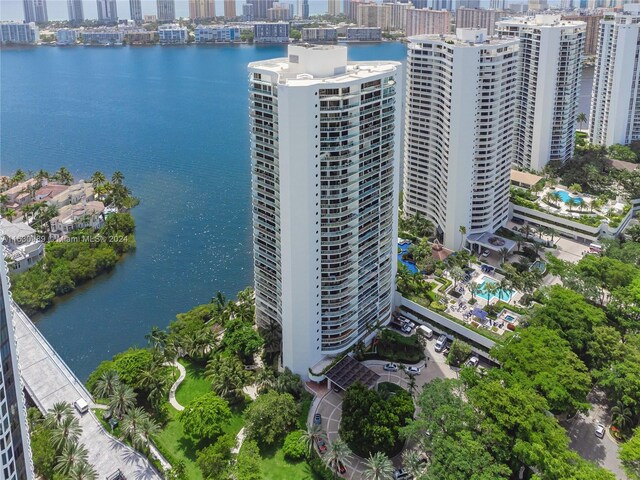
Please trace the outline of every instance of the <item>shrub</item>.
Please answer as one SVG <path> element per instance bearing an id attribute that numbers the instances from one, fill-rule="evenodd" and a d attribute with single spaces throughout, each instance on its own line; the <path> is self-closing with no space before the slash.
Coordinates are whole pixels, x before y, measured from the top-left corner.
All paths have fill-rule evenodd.
<path id="1" fill-rule="evenodd" d="M 289 433 L 285 439 L 284 444 L 282 449 L 285 457 L 286 458 L 293 461 L 299 461 L 306 457 L 307 449 L 304 443 L 301 439 L 303 432 L 298 430 L 293 432 Z"/>

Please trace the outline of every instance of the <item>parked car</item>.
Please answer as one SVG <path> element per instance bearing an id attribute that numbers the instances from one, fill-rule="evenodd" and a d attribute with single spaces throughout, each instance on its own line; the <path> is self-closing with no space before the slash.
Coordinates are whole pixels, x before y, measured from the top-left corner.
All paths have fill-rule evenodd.
<path id="1" fill-rule="evenodd" d="M 82 398 L 78 398 L 74 403 L 75 408 L 81 415 L 89 411 L 89 406 L 87 402 Z"/>
<path id="2" fill-rule="evenodd" d="M 442 351 L 443 356 L 447 357 L 449 355 L 450 351 L 450 347 L 447 343 Z"/>
<path id="3" fill-rule="evenodd" d="M 428 339 L 432 338 L 434 334 L 433 330 L 428 327 L 421 325 L 422 326 L 418 327 L 418 332 Z"/>
<path id="4" fill-rule="evenodd" d="M 401 330 L 403 333 L 410 334 L 412 331 L 412 329 L 409 324 L 406 323 L 402 325 Z"/>
<path id="5" fill-rule="evenodd" d="M 447 339 L 446 335 L 440 335 L 436 341 L 435 347 L 435 351 L 437 352 L 441 352 L 445 347 L 447 343 Z"/>
<path id="6" fill-rule="evenodd" d="M 595 430 L 595 436 L 599 438 L 603 438 L 605 434 L 606 428 L 603 424 L 598 424 Z"/>
<path id="7" fill-rule="evenodd" d="M 479 364 L 479 360 L 478 356 L 474 355 L 473 355 L 467 360 L 466 365 L 468 366 L 475 367 Z"/>
<path id="8" fill-rule="evenodd" d="M 401 321 L 405 324 L 410 325 L 408 326 L 412 329 L 416 327 L 416 324 L 412 321 L 404 317 L 401 317 Z"/>
<path id="9" fill-rule="evenodd" d="M 394 472 L 393 476 L 394 480 L 408 480 L 412 478 L 408 472 L 401 468 L 397 468 Z"/>
<path id="10" fill-rule="evenodd" d="M 317 425 L 321 425 L 322 421 L 322 419 L 321 414 L 317 413 L 314 416 L 314 418 L 313 423 Z"/>
<path id="11" fill-rule="evenodd" d="M 383 370 L 391 372 L 397 372 L 399 369 L 398 365 L 394 363 L 388 363 L 383 366 Z"/>
<path id="12" fill-rule="evenodd" d="M 319 453 L 322 454 L 326 453 L 327 449 L 326 442 L 322 439 L 318 439 L 317 442 L 316 442 Z"/>
<path id="13" fill-rule="evenodd" d="M 341 393 L 343 390 L 339 387 L 336 385 L 333 386 L 333 391 L 336 393 Z"/>
<path id="14" fill-rule="evenodd" d="M 421 370 L 421 368 L 412 366 L 410 366 L 406 368 L 407 373 L 411 375 L 416 375 L 420 374 Z"/>
<path id="15" fill-rule="evenodd" d="M 490 255 L 490 251 L 487 249 L 486 249 L 482 251 L 481 256 L 485 258 L 489 256 Z"/>
<path id="16" fill-rule="evenodd" d="M 346 469 L 343 463 L 341 462 L 339 462 L 338 465 L 338 470 L 341 475 L 345 475 L 346 473 Z"/>

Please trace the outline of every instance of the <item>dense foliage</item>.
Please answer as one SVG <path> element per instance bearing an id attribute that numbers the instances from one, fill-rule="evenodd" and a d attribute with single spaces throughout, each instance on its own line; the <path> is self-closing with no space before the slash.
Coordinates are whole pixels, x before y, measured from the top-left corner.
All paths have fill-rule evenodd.
<path id="1" fill-rule="evenodd" d="M 12 275 L 12 290 L 14 300 L 29 314 L 46 309 L 53 305 L 55 297 L 69 293 L 82 284 L 113 268 L 116 264 L 120 255 L 135 247 L 134 228 L 133 218 L 127 213 L 108 215 L 103 227 L 96 233 L 85 230 L 80 230 L 69 234 L 69 240 L 62 242 L 51 242 L 46 244 L 44 258 L 26 272 Z"/>
<path id="2" fill-rule="evenodd" d="M 259 396 L 247 409 L 245 413 L 246 427 L 246 432 L 247 438 L 253 439 L 260 444 L 266 446 L 272 445 L 283 438 L 295 426 L 299 411 L 293 397 L 287 393 L 279 393 L 275 391 L 270 391 Z"/>
<path id="3" fill-rule="evenodd" d="M 197 442 L 203 439 L 213 439 L 221 434 L 224 425 L 228 422 L 231 417 L 231 412 L 227 402 L 214 393 L 208 393 L 197 398 L 184 408 L 180 416 L 180 419 L 184 427 L 186 434 Z"/>
<path id="4" fill-rule="evenodd" d="M 342 418 L 340 426 L 340 436 L 349 446 L 353 452 L 361 456 L 365 457 L 372 453 L 382 452 L 389 456 L 396 455 L 402 446 L 399 433 L 413 415 L 414 409 L 413 400 L 407 391 L 400 390 L 385 398 L 379 393 L 374 390 L 370 390 L 360 383 L 356 383 L 345 391 L 342 406 Z"/>

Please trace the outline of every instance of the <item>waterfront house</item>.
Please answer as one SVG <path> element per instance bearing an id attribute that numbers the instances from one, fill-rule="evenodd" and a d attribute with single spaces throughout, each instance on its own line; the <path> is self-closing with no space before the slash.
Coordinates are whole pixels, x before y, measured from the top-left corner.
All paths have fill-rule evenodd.
<path id="1" fill-rule="evenodd" d="M 0 219 L 0 232 L 4 249 L 4 255 L 7 260 L 8 266 L 11 272 L 22 272 L 30 268 L 38 262 L 44 255 L 44 243 L 33 228 L 22 222 L 11 223 L 5 219 Z"/>
<path id="2" fill-rule="evenodd" d="M 50 220 L 50 239 L 54 240 L 58 240 L 65 237 L 69 233 L 79 229 L 88 228 L 99 229 L 104 223 L 104 213 L 105 207 L 103 203 L 99 201 L 84 201 L 78 204 L 66 205 L 60 208 L 58 216 Z"/>
<path id="3" fill-rule="evenodd" d="M 84 181 L 81 181 L 73 185 L 69 186 L 64 190 L 52 197 L 48 202 L 51 205 L 57 206 L 59 208 L 69 205 L 77 204 L 81 202 L 89 202 L 94 200 L 94 190 L 92 184 Z"/>

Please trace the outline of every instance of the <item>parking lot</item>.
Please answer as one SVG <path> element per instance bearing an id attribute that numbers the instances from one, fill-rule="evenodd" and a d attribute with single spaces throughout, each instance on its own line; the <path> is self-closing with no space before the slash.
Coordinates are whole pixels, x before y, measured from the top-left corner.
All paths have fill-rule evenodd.
<path id="1" fill-rule="evenodd" d="M 415 376 L 417 388 L 415 392 L 420 392 L 422 386 L 437 378 L 456 378 L 457 372 L 445 363 L 446 357 L 441 353 L 435 352 L 435 343 L 438 336 L 437 333 L 431 340 L 427 340 L 425 351 L 426 360 L 413 366 L 420 367 L 420 373 Z M 341 408 L 342 394 L 329 390 L 324 396 L 314 403 L 315 407 L 310 412 L 310 421 L 317 412 L 322 416 L 322 426 L 330 443 L 337 439 L 342 412 Z M 393 383 L 407 389 L 407 374 L 400 370 L 393 372 L 385 371 L 383 367 L 388 362 L 384 361 L 373 360 L 362 363 L 380 375 L 380 382 L 386 382 Z M 347 472 L 344 477 L 351 480 L 358 480 L 362 478 L 362 474 L 365 469 L 365 460 L 352 454 L 346 465 Z M 396 468 L 401 467 L 401 454 L 392 459 Z"/>

